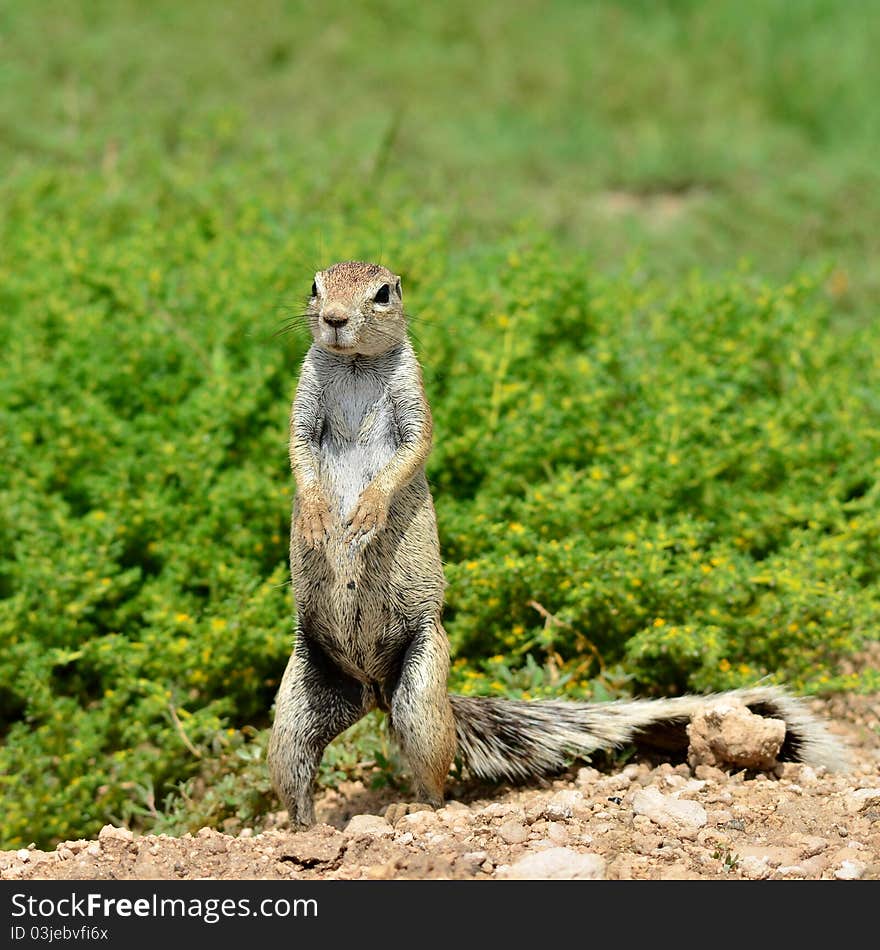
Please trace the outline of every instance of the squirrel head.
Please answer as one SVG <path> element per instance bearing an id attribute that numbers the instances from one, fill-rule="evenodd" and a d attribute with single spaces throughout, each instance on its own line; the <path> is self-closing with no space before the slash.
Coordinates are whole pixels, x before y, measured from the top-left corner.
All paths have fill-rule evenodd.
<path id="1" fill-rule="evenodd" d="M 315 274 L 307 311 L 311 332 L 314 340 L 321 348 L 339 355 L 377 355 L 392 349 L 407 338 L 406 319 L 403 308 L 400 277 L 380 265 L 350 261 L 337 263 Z"/>

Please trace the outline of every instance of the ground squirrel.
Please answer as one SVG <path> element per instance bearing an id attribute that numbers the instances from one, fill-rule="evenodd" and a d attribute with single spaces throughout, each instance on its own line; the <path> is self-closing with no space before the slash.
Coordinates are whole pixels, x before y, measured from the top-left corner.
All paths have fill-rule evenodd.
<path id="1" fill-rule="evenodd" d="M 432 440 L 432 419 L 417 358 L 409 339 L 400 278 L 380 265 L 343 261 L 315 274 L 306 314 L 313 342 L 304 360 L 291 414 L 290 459 L 296 485 L 290 544 L 291 573 L 297 609 L 295 646 L 278 692 L 269 750 L 271 780 L 297 828 L 314 823 L 313 784 L 325 747 L 335 737 L 376 707 L 390 714 L 390 728 L 412 772 L 415 798 L 436 807 L 442 803 L 445 780 L 456 752 L 473 775 L 488 780 L 519 780 L 559 770 L 573 757 L 643 739 L 660 732 L 686 749 L 685 724 L 707 698 L 698 696 L 592 704 L 555 700 L 527 701 L 448 695 L 449 648 L 441 619 L 445 585 L 432 498 L 424 471 Z M 835 742 L 797 700 L 770 686 L 732 692 L 756 712 L 783 719 L 788 727 L 782 757 L 835 766 L 841 758 Z"/>

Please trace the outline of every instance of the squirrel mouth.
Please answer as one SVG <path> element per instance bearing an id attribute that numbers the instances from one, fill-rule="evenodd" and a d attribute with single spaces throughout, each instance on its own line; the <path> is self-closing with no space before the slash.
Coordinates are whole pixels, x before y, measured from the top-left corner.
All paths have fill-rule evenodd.
<path id="1" fill-rule="evenodd" d="M 335 351 L 343 353 L 348 352 L 354 349 L 353 345 L 349 342 L 340 339 L 340 335 L 339 328 L 334 328 L 334 335 L 332 340 L 328 341 L 328 346 Z"/>

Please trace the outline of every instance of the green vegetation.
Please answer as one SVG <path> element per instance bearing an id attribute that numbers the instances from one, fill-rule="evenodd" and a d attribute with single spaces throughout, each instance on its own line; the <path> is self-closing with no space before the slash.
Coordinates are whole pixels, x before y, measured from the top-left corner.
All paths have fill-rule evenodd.
<path id="1" fill-rule="evenodd" d="M 292 483 L 286 461 L 287 412 L 307 338 L 279 331 L 298 313 L 315 269 L 342 258 L 380 259 L 401 272 L 437 426 L 431 469 L 449 581 L 447 621 L 455 652 L 454 688 L 476 692 L 601 698 L 733 686 L 767 676 L 805 691 L 877 687 L 877 674 L 850 662 L 880 620 L 880 394 L 880 330 L 873 316 L 880 297 L 880 120 L 876 109 L 878 20 L 857 2 L 410 5 L 388 1 L 351 5 L 82 2 L 70 5 L 7 3 L 0 7 L 0 316 L 4 362 L 0 382 L 0 842 L 5 848 L 90 834 L 111 818 L 176 832 L 231 818 L 247 822 L 273 806 L 262 758 L 270 708 L 293 638 L 286 554 Z M 390 782 L 389 751 L 372 718 L 329 750 L 324 779 L 365 772 Z"/>

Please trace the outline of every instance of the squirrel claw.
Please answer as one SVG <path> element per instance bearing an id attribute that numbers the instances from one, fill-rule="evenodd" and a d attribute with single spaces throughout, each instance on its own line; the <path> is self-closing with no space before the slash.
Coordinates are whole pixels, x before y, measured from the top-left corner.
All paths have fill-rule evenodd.
<path id="1" fill-rule="evenodd" d="M 425 802 L 397 802 L 388 805 L 384 812 L 384 816 L 391 825 L 395 825 L 399 819 L 409 814 L 413 814 L 422 811 L 434 811 L 434 807 L 430 804 Z"/>
<path id="2" fill-rule="evenodd" d="M 348 529 L 345 536 L 347 542 L 362 540 L 373 533 L 382 529 L 386 525 L 388 515 L 387 502 L 375 491 L 368 488 L 361 495 L 348 523 Z"/>
<path id="3" fill-rule="evenodd" d="M 331 525 L 330 511 L 326 504 L 318 502 L 304 507 L 300 514 L 297 524 L 298 531 L 307 545 L 314 550 L 322 546 L 329 536 Z"/>

